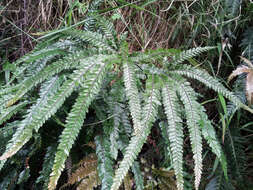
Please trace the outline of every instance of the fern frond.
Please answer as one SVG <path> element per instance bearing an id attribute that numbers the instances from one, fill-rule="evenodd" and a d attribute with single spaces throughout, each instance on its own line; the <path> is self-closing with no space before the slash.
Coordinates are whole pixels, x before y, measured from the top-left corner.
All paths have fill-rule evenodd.
<path id="1" fill-rule="evenodd" d="M 66 69 L 69 69 L 74 67 L 78 65 L 81 58 L 84 58 L 85 56 L 83 53 L 83 52 L 76 53 L 68 56 L 65 56 L 64 58 L 57 61 L 51 64 L 46 67 L 40 72 L 33 76 L 27 79 L 19 85 L 19 89 L 16 94 L 15 97 L 8 101 L 6 105 L 7 107 L 13 104 L 19 100 L 25 94 L 35 86 L 40 83 L 58 73 Z"/>
<path id="2" fill-rule="evenodd" d="M 102 190 L 108 190 L 111 188 L 113 180 L 113 164 L 112 159 L 110 153 L 110 143 L 107 138 L 106 138 L 102 136 L 98 136 L 95 138 L 96 148 L 96 152 L 98 159 L 98 169 L 99 177 L 101 181 L 102 186 L 101 187 Z"/>
<path id="3" fill-rule="evenodd" d="M 6 159 L 4 160 L 0 160 L 0 171 L 2 169 L 6 161 Z"/>
<path id="4" fill-rule="evenodd" d="M 212 179 L 211 179 L 209 183 L 206 185 L 205 190 L 219 190 L 218 186 L 217 177 L 216 177 Z"/>
<path id="5" fill-rule="evenodd" d="M 169 137 L 170 144 L 170 148 L 172 155 L 172 164 L 175 171 L 175 173 L 177 181 L 177 187 L 179 190 L 183 190 L 184 185 L 183 174 L 183 134 L 182 121 L 179 114 L 178 107 L 178 99 L 176 94 L 176 90 L 174 87 L 173 82 L 169 81 L 166 81 L 162 90 L 163 103 L 168 122 L 167 133 Z"/>
<path id="6" fill-rule="evenodd" d="M 117 44 L 115 43 L 116 37 L 116 31 L 115 31 L 113 23 L 109 21 L 109 20 L 102 17 L 98 17 L 97 19 L 97 23 L 99 27 L 103 32 L 108 41 L 109 41 L 114 49 L 117 49 Z"/>
<path id="7" fill-rule="evenodd" d="M 20 63 L 24 62 L 27 63 L 35 61 L 40 59 L 43 58 L 50 56 L 61 55 L 65 54 L 66 52 L 59 48 L 55 48 L 51 47 L 52 48 L 46 48 L 36 51 L 34 51 L 30 53 L 25 55 L 13 63 L 14 64 L 16 68 Z M 22 66 L 21 66 L 13 72 L 13 75 L 9 82 L 10 83 L 12 82 L 25 71 L 29 68 L 30 64 L 22 64 Z"/>
<path id="8" fill-rule="evenodd" d="M 184 62 L 184 61 L 196 56 L 203 52 L 208 51 L 217 47 L 210 47 L 206 46 L 208 47 L 200 47 L 194 48 L 180 52 L 175 54 L 172 58 L 172 63 L 168 63 L 170 64 L 174 64 L 176 65 L 181 63 Z"/>
<path id="9" fill-rule="evenodd" d="M 202 171 L 202 140 L 200 128 L 198 123 L 200 120 L 200 116 L 198 112 L 199 107 L 199 103 L 196 100 L 196 95 L 193 89 L 191 88 L 189 83 L 185 81 L 178 81 L 178 86 L 177 90 L 180 95 L 180 98 L 184 105 L 185 109 L 187 124 L 188 129 L 190 134 L 190 138 L 195 166 L 194 165 L 195 181 L 195 189 L 197 190 L 199 187 Z"/>
<path id="10" fill-rule="evenodd" d="M 253 113 L 253 110 L 241 102 L 233 93 L 228 90 L 216 79 L 212 77 L 206 72 L 199 69 L 194 68 L 190 66 L 182 65 L 180 69 L 172 71 L 169 71 L 169 73 L 175 73 L 177 74 L 186 76 L 190 78 L 195 79 L 201 82 L 208 87 L 219 93 L 220 93 L 231 101 L 237 106 L 242 108 L 252 113 Z"/>
<path id="11" fill-rule="evenodd" d="M 128 171 L 131 166 L 139 153 L 140 152 L 142 147 L 146 140 L 146 139 L 150 132 L 151 128 L 151 126 L 148 126 L 142 131 L 143 132 L 132 137 L 127 148 L 126 149 L 123 160 L 122 160 L 118 169 L 116 170 L 114 179 L 113 180 L 113 184 L 111 188 L 111 190 L 118 190 L 119 187 Z"/>
<path id="12" fill-rule="evenodd" d="M 79 81 L 82 87 L 80 94 L 67 117 L 65 127 L 60 137 L 60 143 L 59 143 L 55 157 L 54 165 L 52 171 L 48 188 L 49 190 L 53 190 L 56 186 L 59 177 L 64 168 L 64 164 L 74 143 L 75 139 L 76 139 L 83 124 L 86 114 L 91 103 L 99 91 L 105 74 L 106 69 L 106 65 L 101 62 L 91 69 L 88 70 L 88 73 L 85 73 L 86 77 L 85 81 Z"/>
<path id="13" fill-rule="evenodd" d="M 139 153 L 149 134 L 152 126 L 151 124 L 155 121 L 160 103 L 160 93 L 159 89 L 155 88 L 155 83 L 156 82 L 153 76 L 152 78 L 152 85 L 147 85 L 146 94 L 150 94 L 150 98 L 147 99 L 144 107 L 151 108 L 149 109 L 151 110 L 143 112 L 146 114 L 142 117 L 150 120 L 144 121 L 146 120 L 142 120 L 142 124 L 141 133 L 137 133 L 136 135 L 132 137 L 125 151 L 123 160 L 122 160 L 118 169 L 116 170 L 114 179 L 113 180 L 113 184 L 111 188 L 111 190 L 117 190 L 122 182 L 129 169 L 132 165 L 134 161 Z"/>
<path id="14" fill-rule="evenodd" d="M 133 54 L 129 59 L 133 62 L 138 64 L 139 63 L 151 63 L 152 61 L 156 61 L 164 59 L 164 57 L 170 57 L 174 55 L 179 53 L 181 51 L 174 49 L 156 49 L 154 50 L 148 50 L 143 53 L 144 52 L 137 52 L 133 53 Z"/>
<path id="15" fill-rule="evenodd" d="M 56 145 L 52 145 L 47 148 L 46 155 L 45 155 L 43 164 L 42 171 L 40 171 L 40 175 L 37 179 L 36 182 L 37 184 L 42 183 L 43 183 L 43 190 L 46 190 L 47 188 L 47 187 L 49 180 L 51 169 L 53 165 L 54 161 L 54 157 L 56 150 L 57 146 Z"/>
<path id="16" fill-rule="evenodd" d="M 211 148 L 212 152 L 216 155 L 220 162 L 222 166 L 223 172 L 224 170 L 224 175 L 227 176 L 227 163 L 223 152 L 220 144 L 216 136 L 216 134 L 215 130 L 207 116 L 203 107 L 201 106 L 199 109 L 199 113 L 201 118 L 200 122 L 199 122 L 202 129 L 201 130 L 202 134 L 204 138 L 207 142 Z"/>
<path id="17" fill-rule="evenodd" d="M 96 12 L 101 4 L 105 1 L 103 0 L 94 0 L 89 4 L 88 13 L 90 13 L 85 20 L 87 22 L 84 22 L 84 30 L 86 31 L 90 30 L 88 31 L 93 31 L 95 27 L 95 25 L 97 21 L 96 16 L 98 15 L 93 13 Z"/>
<path id="18" fill-rule="evenodd" d="M 241 44 L 240 42 L 240 46 L 243 50 L 242 55 L 252 61 L 253 61 L 253 27 L 251 27 L 247 29 L 243 34 L 243 38 Z"/>
<path id="19" fill-rule="evenodd" d="M 139 163 L 135 161 L 133 164 L 133 166 L 131 168 L 134 175 L 135 184 L 136 186 L 136 190 L 142 190 L 144 189 L 144 185 L 143 178 L 140 168 Z"/>
<path id="20" fill-rule="evenodd" d="M 89 44 L 102 50 L 106 50 L 110 52 L 114 52 L 113 48 L 109 45 L 106 39 L 103 35 L 96 32 L 87 31 L 77 30 L 72 30 L 74 29 L 70 30 L 64 31 L 64 34 L 67 34 L 69 36 L 75 37 L 89 43 Z"/>
<path id="21" fill-rule="evenodd" d="M 50 80 L 47 84 L 49 85 L 41 91 L 40 97 L 34 105 L 28 110 L 28 114 L 25 117 L 19 124 L 17 130 L 13 136 L 11 140 L 7 146 L 7 150 L 5 152 L 0 158 L 1 161 L 1 159 L 5 159 L 11 156 L 17 152 L 32 136 L 33 131 L 36 127 L 38 131 L 38 129 L 45 121 L 42 120 L 43 115 L 39 115 L 43 113 L 43 107 L 46 107 L 50 98 L 54 97 L 55 94 L 59 84 L 57 83 L 59 82 L 58 77 L 54 77 L 54 78 Z"/>
<path id="22" fill-rule="evenodd" d="M 24 120 L 23 119 L 12 139 L 7 146 L 7 150 L 5 152 L 0 158 L 2 160 L 7 158 L 13 155 L 27 142 L 28 142 L 32 135 L 33 130 L 38 131 L 40 127 L 44 124 L 46 120 L 50 118 L 61 106 L 64 102 L 67 97 L 73 92 L 76 86 L 84 80 L 84 77 L 92 66 L 96 64 L 90 64 L 90 60 L 81 64 L 83 68 L 75 71 L 71 76 L 69 80 L 65 81 L 64 83 L 56 93 L 48 97 L 47 94 L 49 93 L 44 93 L 45 97 L 41 97 L 36 104 L 32 106 Z M 54 86 L 50 86 L 49 91 L 55 90 Z"/>
<path id="23" fill-rule="evenodd" d="M 241 4 L 241 0 L 226 0 L 226 5 L 228 13 L 233 17 L 236 17 L 238 15 L 240 8 Z"/>
<path id="24" fill-rule="evenodd" d="M 110 134 L 110 153 L 113 159 L 114 157 L 115 161 L 117 159 L 118 151 L 117 139 L 119 138 L 119 133 L 120 119 L 119 121 L 120 117 L 114 117 L 114 121 L 113 124 L 114 122 L 113 128 Z"/>
<path id="25" fill-rule="evenodd" d="M 141 123 L 141 106 L 140 102 L 139 95 L 135 78 L 136 78 L 134 75 L 134 68 L 133 64 L 127 62 L 123 64 L 124 79 L 124 83 L 126 88 L 126 94 L 129 99 L 129 107 L 132 118 L 133 119 L 134 133 L 137 134 L 142 132 L 141 129 L 142 128 Z"/>
<path id="26" fill-rule="evenodd" d="M 148 126 L 150 121 L 155 121 L 156 117 L 156 113 L 155 110 L 157 110 L 159 105 L 161 105 L 160 98 L 160 93 L 161 81 L 159 77 L 155 75 L 148 75 L 148 79 L 146 81 L 146 88 L 144 96 L 145 96 L 145 102 L 142 111 L 143 118 L 142 123 L 142 127 L 141 131 L 144 127 Z"/>
<path id="27" fill-rule="evenodd" d="M 19 109 L 21 109 L 29 103 L 27 102 L 22 102 L 16 105 L 14 105 L 3 110 L 1 110 L 0 121 L 0 125 L 2 124 L 9 119 L 19 111 L 21 110 Z"/>

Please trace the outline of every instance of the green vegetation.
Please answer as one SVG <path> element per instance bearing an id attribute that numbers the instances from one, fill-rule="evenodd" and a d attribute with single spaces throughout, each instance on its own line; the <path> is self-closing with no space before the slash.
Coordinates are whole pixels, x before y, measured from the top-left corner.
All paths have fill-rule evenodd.
<path id="1" fill-rule="evenodd" d="M 26 189 L 29 183 L 31 189 L 100 189 L 104 190 L 133 189 L 199 189 L 212 190 L 251 189 L 252 157 L 252 103 L 252 88 L 253 32 L 250 26 L 253 8 L 250 2 L 237 0 L 229 1 L 179 1 L 163 2 L 152 0 L 134 2 L 121 0 L 117 1 L 94 0 L 90 1 L 60 1 L 40 1 L 37 13 L 40 19 L 30 20 L 24 15 L 25 24 L 20 27 L 16 23 L 12 13 L 7 12 L 17 1 L 2 4 L 0 9 L 3 28 L 1 41 L 10 45 L 8 50 L 0 50 L 1 57 L 0 94 L 0 189 Z M 23 1 L 23 9 L 32 10 L 30 2 Z M 22 37 L 19 45 L 11 41 L 18 36 Z M 40 28 L 34 28 L 29 23 L 41 24 Z M 16 37 L 7 35 L 8 30 L 11 34 L 19 33 Z M 230 90 L 227 80 L 234 84 Z"/>

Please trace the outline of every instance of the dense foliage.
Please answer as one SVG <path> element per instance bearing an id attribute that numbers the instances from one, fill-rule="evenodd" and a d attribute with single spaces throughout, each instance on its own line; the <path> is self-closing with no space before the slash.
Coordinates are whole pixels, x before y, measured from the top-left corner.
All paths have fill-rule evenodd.
<path id="1" fill-rule="evenodd" d="M 209 59 L 209 55 L 215 54 L 218 58 L 217 74 L 225 68 L 222 63 L 223 53 L 232 61 L 227 52 L 238 27 L 232 22 L 240 13 L 241 1 L 223 1 L 225 9 L 221 9 L 213 15 L 208 15 L 212 18 L 220 15 L 221 22 L 228 22 L 222 27 L 216 26 L 222 37 L 222 43 L 204 42 L 198 44 L 196 35 L 180 43 L 186 43 L 187 50 L 165 46 L 155 47 L 152 35 L 149 39 L 143 35 L 138 36 L 135 27 L 129 27 L 128 32 L 120 31 L 121 22 L 126 23 L 124 16 L 125 7 L 150 13 L 157 6 L 148 1 L 137 5 L 123 1 L 106 3 L 101 0 L 94 0 L 87 5 L 85 16 L 81 22 L 75 25 L 50 32 L 43 36 L 32 51 L 13 62 L 4 64 L 4 79 L 1 83 L 0 98 L 0 140 L 1 153 L 0 158 L 0 189 L 25 189 L 28 183 L 32 184 L 32 189 L 91 189 L 118 190 L 123 183 L 125 189 L 151 189 L 155 187 L 162 189 L 204 189 L 245 189 L 250 187 L 242 183 L 246 173 L 246 159 L 243 134 L 250 124 L 240 127 L 241 120 L 248 121 L 253 111 L 251 107 L 252 97 L 252 28 L 247 29 L 244 33 L 240 44 L 242 64 L 230 74 L 229 80 L 239 76 L 234 83 L 234 92 L 226 88 L 222 81 L 208 73 L 199 66 L 199 62 Z M 207 93 L 200 89 L 198 85 L 203 85 L 204 89 L 218 94 L 220 107 L 211 111 L 218 113 L 221 119 L 212 122 L 202 102 L 207 99 Z M 146 162 L 150 163 L 149 156 L 153 157 L 151 172 L 151 183 L 146 179 L 149 174 L 144 174 Z M 75 3 L 68 14 L 74 15 L 74 7 L 80 7 L 80 3 Z M 206 154 L 215 159 L 214 163 L 206 160 Z M 207 7 L 206 3 L 201 1 L 196 7 Z M 172 3 L 164 11 L 175 10 Z M 196 8 L 186 4 L 184 11 Z M 187 164 L 188 156 L 192 157 L 192 164 Z M 194 180 L 188 177 L 190 173 L 194 173 Z M 146 31 L 150 31 L 156 22 L 154 22 Z M 192 28 L 195 34 L 202 31 Z M 141 43 L 134 44 L 132 38 Z M 82 28 L 76 29 L 76 25 L 82 25 Z M 208 176 L 205 171 L 212 169 Z M 143 22 L 143 28 L 147 27 L 147 23 Z M 196 47 L 191 47 L 188 43 L 193 43 Z M 214 60 L 216 56 L 210 56 L 210 60 Z M 217 130 L 217 125 L 221 125 L 221 130 Z M 208 167 L 203 166 L 203 162 L 208 163 Z M 230 101 L 226 106 L 225 98 Z M 69 24 L 72 17 L 67 17 Z M 179 31 L 178 36 L 185 35 Z M 241 117 L 241 112 L 247 113 Z M 112 16 L 111 10 L 116 11 Z M 154 134 L 158 134 L 154 141 Z M 221 135 L 222 141 L 218 140 Z"/>

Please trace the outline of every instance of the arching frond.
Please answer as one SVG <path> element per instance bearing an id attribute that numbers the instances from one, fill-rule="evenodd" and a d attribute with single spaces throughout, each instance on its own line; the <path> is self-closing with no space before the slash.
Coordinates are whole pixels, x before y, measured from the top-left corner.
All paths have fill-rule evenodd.
<path id="1" fill-rule="evenodd" d="M 191 88 L 189 83 L 185 81 L 178 81 L 178 86 L 177 90 L 180 95 L 180 98 L 184 105 L 187 123 L 188 131 L 189 129 L 190 138 L 193 154 L 194 163 L 195 185 L 195 189 L 197 190 L 199 187 L 202 171 L 202 140 L 200 128 L 199 126 L 200 116 L 198 112 L 199 107 L 199 103 L 196 100 L 197 98 L 195 93 L 193 89 Z"/>
<path id="2" fill-rule="evenodd" d="M 51 47 L 52 48 L 44 48 L 40 50 L 36 51 L 32 51 L 31 53 L 25 55 L 19 59 L 15 62 L 12 64 L 19 68 L 13 72 L 13 75 L 10 80 L 9 83 L 13 82 L 14 80 L 30 67 L 30 64 L 27 64 L 27 63 L 35 61 L 49 56 L 62 55 L 67 53 L 63 51 L 63 50 L 59 48 L 55 48 Z M 21 62 L 25 62 L 26 64 L 21 64 L 23 65 L 19 66 Z"/>
<path id="3" fill-rule="evenodd" d="M 222 94 L 223 96 L 227 98 L 238 106 L 252 113 L 253 113 L 253 110 L 241 102 L 233 93 L 228 90 L 216 79 L 212 77 L 206 72 L 199 69 L 194 68 L 188 65 L 188 66 L 185 65 L 180 69 L 172 71 L 169 71 L 169 73 L 174 73 L 186 76 L 190 78 L 196 79 L 215 91 Z"/>
<path id="4" fill-rule="evenodd" d="M 90 44 L 93 46 L 98 48 L 102 50 L 107 50 L 111 52 L 115 51 L 113 49 L 108 43 L 106 39 L 103 35 L 96 32 L 87 31 L 75 30 L 71 29 L 73 30 L 70 30 L 64 31 L 64 34 L 66 34 L 70 36 L 77 37 L 77 38 L 89 43 Z"/>
<path id="5" fill-rule="evenodd" d="M 46 67 L 40 72 L 33 76 L 27 79 L 19 85 L 19 89 L 15 95 L 15 97 L 8 101 L 6 105 L 9 106 L 13 104 L 19 100 L 25 94 L 35 86 L 40 83 L 44 81 L 49 78 L 65 69 L 73 68 L 74 67 L 78 65 L 81 58 L 84 58 L 85 56 L 82 51 L 69 56 L 64 57 L 64 58 L 57 61 L 51 64 Z"/>
<path id="6" fill-rule="evenodd" d="M 172 160 L 173 168 L 174 168 L 177 181 L 177 186 L 178 190 L 183 190 L 184 185 L 183 174 L 183 134 L 182 121 L 179 114 L 178 107 L 178 99 L 176 94 L 176 90 L 172 81 L 168 80 L 169 81 L 166 81 L 162 89 L 163 104 L 167 118 L 168 124 L 166 131 L 169 138 L 170 144 L 170 148 L 172 155 Z"/>
<path id="7" fill-rule="evenodd" d="M 79 94 L 80 94 L 67 117 L 65 127 L 60 137 L 60 143 L 59 143 L 55 157 L 54 165 L 50 177 L 50 181 L 48 187 L 49 190 L 53 190 L 56 186 L 59 177 L 64 168 L 64 164 L 74 143 L 75 139 L 76 139 L 83 124 L 86 114 L 91 103 L 99 91 L 105 74 L 106 68 L 104 63 L 98 61 L 97 65 L 90 69 L 85 73 L 86 77 L 83 81 L 79 81 L 82 87 Z"/>
<path id="8" fill-rule="evenodd" d="M 208 47 L 199 47 L 188 50 L 183 51 L 175 54 L 172 58 L 173 65 L 174 64 L 179 64 L 186 60 L 187 60 L 198 55 L 203 52 L 208 51 L 215 48 L 216 47 L 210 47 L 206 46 Z"/>

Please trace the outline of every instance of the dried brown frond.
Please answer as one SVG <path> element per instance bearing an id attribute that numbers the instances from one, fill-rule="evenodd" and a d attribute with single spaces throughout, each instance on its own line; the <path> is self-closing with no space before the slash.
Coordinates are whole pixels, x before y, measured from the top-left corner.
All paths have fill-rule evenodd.
<path id="1" fill-rule="evenodd" d="M 70 177 L 68 181 L 68 184 L 74 184 L 78 182 L 79 182 L 86 177 L 90 177 L 88 176 L 93 175 L 94 172 L 97 172 L 97 158 L 95 154 L 90 154 L 87 156 L 77 164 L 78 168 L 75 171 Z"/>
<path id="2" fill-rule="evenodd" d="M 77 190 L 93 190 L 93 188 L 94 188 L 101 184 L 97 171 L 92 171 L 94 172 L 90 173 L 89 177 L 82 180 L 80 184 L 78 185 Z"/>
<path id="3" fill-rule="evenodd" d="M 97 158 L 96 154 L 92 153 L 83 158 L 78 164 L 73 167 L 74 169 L 74 171 L 70 176 L 67 183 L 63 185 L 60 189 L 65 189 L 72 185 L 76 184 L 78 185 L 77 188 L 78 189 L 92 190 L 94 188 L 92 187 L 97 187 L 101 183 L 99 179 L 97 168 L 98 163 L 97 162 Z"/>
<path id="4" fill-rule="evenodd" d="M 124 179 L 124 186 L 125 190 L 131 190 L 133 185 L 132 181 L 129 175 L 130 174 L 127 174 Z"/>
<path id="5" fill-rule="evenodd" d="M 248 67 L 244 65 L 238 67 L 229 75 L 228 79 L 228 83 L 229 82 L 235 77 L 243 73 L 250 73 L 251 71 L 252 70 Z"/>
<path id="6" fill-rule="evenodd" d="M 175 174 L 173 170 L 168 171 L 162 168 L 158 169 L 154 168 L 153 167 L 152 172 L 156 177 L 158 181 L 158 186 L 162 189 L 178 190 L 177 189 L 176 182 L 175 177 L 174 179 Z"/>
<path id="7" fill-rule="evenodd" d="M 228 82 L 232 80 L 235 77 L 241 74 L 246 73 L 247 75 L 245 83 L 246 83 L 245 90 L 247 92 L 245 92 L 248 102 L 249 105 L 253 104 L 253 64 L 247 59 L 243 57 L 239 57 L 249 66 L 243 65 L 238 67 L 230 74 L 228 78 Z"/>

